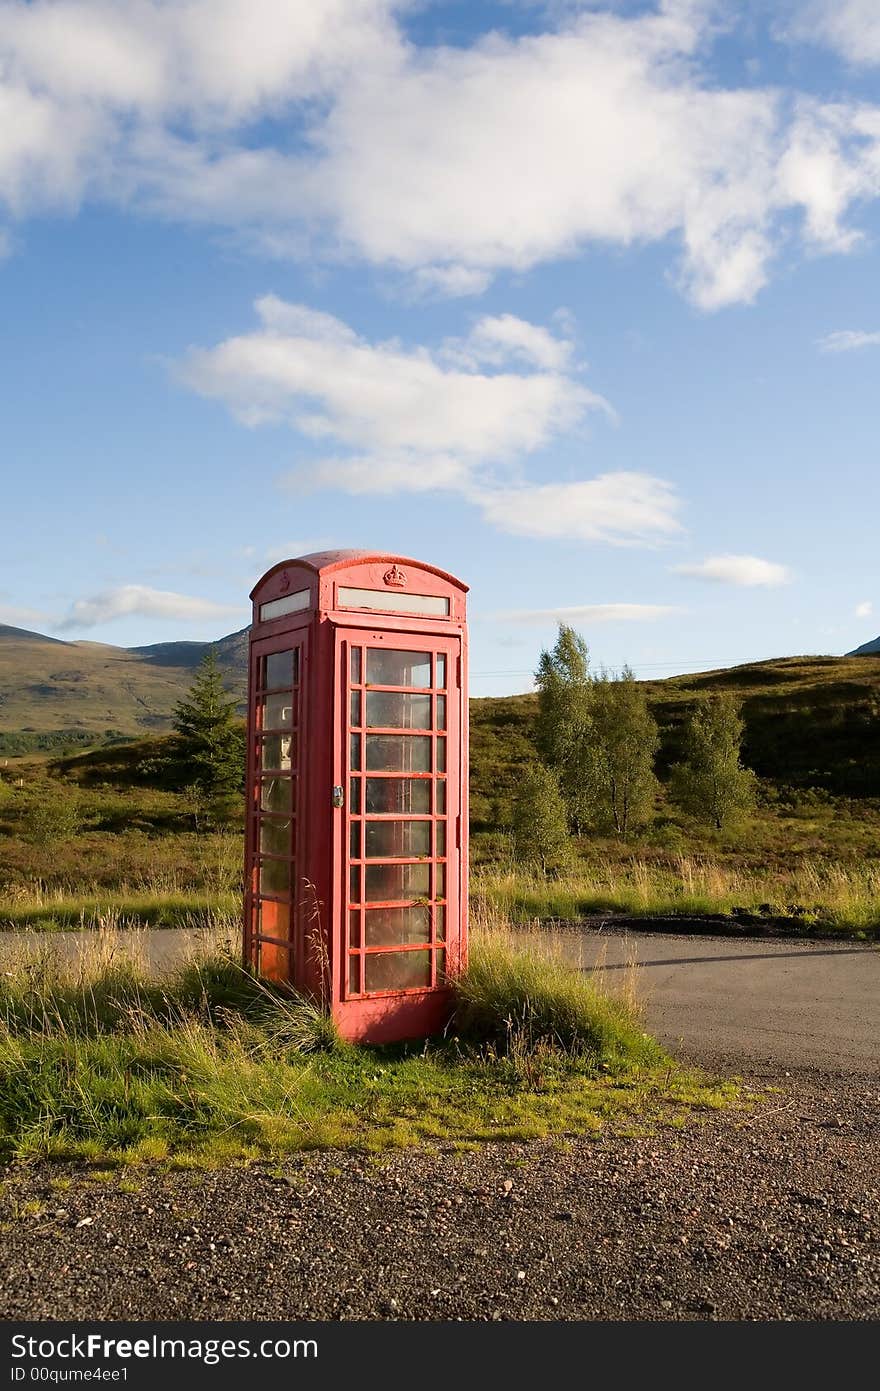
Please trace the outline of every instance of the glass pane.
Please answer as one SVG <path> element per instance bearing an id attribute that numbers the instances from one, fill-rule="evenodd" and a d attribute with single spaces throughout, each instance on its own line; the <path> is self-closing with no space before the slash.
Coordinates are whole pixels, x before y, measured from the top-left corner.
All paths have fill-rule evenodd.
<path id="1" fill-rule="evenodd" d="M 450 611 L 450 601 L 447 597 L 400 592 L 387 589 L 379 590 L 340 586 L 338 590 L 338 602 L 341 607 L 368 609 L 387 612 L 416 613 L 447 617 Z"/>
<path id="2" fill-rule="evenodd" d="M 264 778 L 261 782 L 260 804 L 262 809 L 280 813 L 289 813 L 292 808 L 292 798 L 293 784 L 291 778 L 275 777 L 273 778 Z"/>
<path id="3" fill-rule="evenodd" d="M 394 865 L 382 864 L 368 864 L 365 869 L 366 879 L 366 902 L 389 902 L 419 898 L 429 898 L 429 874 L 430 862 L 416 864 Z"/>
<path id="4" fill-rule="evenodd" d="M 360 993 L 360 958 L 357 954 L 349 957 L 349 966 L 348 991 L 349 995 L 355 995 Z"/>
<path id="5" fill-rule="evenodd" d="M 359 770 L 361 766 L 361 736 L 353 733 L 350 737 L 350 769 Z"/>
<path id="6" fill-rule="evenodd" d="M 427 779 L 368 778 L 366 782 L 366 812 L 376 814 L 430 814 L 430 794 L 431 782 Z"/>
<path id="7" fill-rule="evenodd" d="M 352 813 L 359 814 L 361 810 L 361 787 L 362 779 L 353 776 L 350 780 L 350 809 Z"/>
<path id="8" fill-rule="evenodd" d="M 356 948 L 360 946 L 360 910 L 350 910 L 349 943 L 350 946 Z"/>
<path id="9" fill-rule="evenodd" d="M 295 749 L 294 738 L 293 734 L 274 734 L 265 736 L 262 740 L 262 768 L 267 769 L 278 769 L 282 771 L 291 769 Z"/>
<path id="10" fill-rule="evenodd" d="M 369 648 L 367 652 L 366 671 L 366 683 L 372 685 L 416 687 L 431 687 L 431 654 L 385 649 Z"/>
<path id="11" fill-rule="evenodd" d="M 414 856 L 430 856 L 430 821 L 383 820 L 366 822 L 366 846 L 365 857 L 369 859 Z"/>
<path id="12" fill-rule="evenodd" d="M 259 890 L 261 894 L 267 893 L 288 894 L 290 890 L 291 868 L 290 862 L 285 860 L 266 860 L 260 862 L 259 877 Z"/>
<path id="13" fill-rule="evenodd" d="M 435 783 L 436 793 L 436 814 L 445 814 L 446 810 L 446 784 L 445 780 L 439 780 Z"/>
<path id="14" fill-rule="evenodd" d="M 431 772 L 431 738 L 426 736 L 368 735 L 366 739 L 366 768 L 372 771 Z"/>
<path id="15" fill-rule="evenodd" d="M 298 673 L 298 650 L 271 654 L 265 658 L 263 682 L 266 689 L 289 688 L 295 684 Z"/>
<path id="16" fill-rule="evenodd" d="M 361 648 L 357 647 L 352 647 L 350 659 L 351 684 L 358 685 L 361 683 Z"/>
<path id="17" fill-rule="evenodd" d="M 361 692 L 356 690 L 350 693 L 350 726 L 357 727 L 361 725 Z"/>
<path id="18" fill-rule="evenodd" d="M 360 855 L 361 833 L 360 828 L 362 824 L 358 821 L 352 821 L 350 828 L 350 857 L 353 859 L 359 859 Z"/>
<path id="19" fill-rule="evenodd" d="M 272 855 L 290 856 L 292 852 L 292 821 L 289 819 L 277 820 L 262 818 L 260 824 L 259 848 L 261 853 Z"/>
<path id="20" fill-rule="evenodd" d="M 429 986 L 431 982 L 430 969 L 430 951 L 407 951 L 372 954 L 365 956 L 365 989 L 366 993 Z"/>
<path id="21" fill-rule="evenodd" d="M 435 855 L 443 858 L 446 854 L 446 825 L 445 821 L 440 821 L 436 823 L 436 846 Z"/>
<path id="22" fill-rule="evenodd" d="M 367 726 L 376 727 L 431 729 L 431 697 L 427 695 L 415 695 L 400 693 L 369 691 L 366 696 Z"/>
<path id="23" fill-rule="evenodd" d="M 446 872 L 445 865 L 441 863 L 435 865 L 435 882 L 434 897 L 440 899 L 446 898 Z"/>
<path id="24" fill-rule="evenodd" d="M 446 773 L 446 741 L 445 737 L 438 737 L 437 742 L 437 771 L 441 773 Z"/>
<path id="25" fill-rule="evenodd" d="M 279 693 L 265 697 L 263 702 L 262 721 L 262 729 L 267 730 L 282 730 L 291 729 L 293 722 L 293 710 L 292 697 L 286 693 Z"/>
<path id="26" fill-rule="evenodd" d="M 361 871 L 358 865 L 350 867 L 350 884 L 349 888 L 350 896 L 350 902 L 355 903 L 359 903 L 361 898 L 360 885 L 360 877 Z"/>
<path id="27" fill-rule="evenodd" d="M 446 930 L 445 932 L 446 922 L 446 909 L 442 906 L 435 906 L 434 910 L 434 917 L 437 940 L 441 941 L 445 940 Z"/>
<path id="28" fill-rule="evenodd" d="M 437 654 L 436 659 L 436 686 L 441 689 L 446 688 L 446 658 L 445 654 Z"/>
<path id="29" fill-rule="evenodd" d="M 445 960 L 446 954 L 445 949 L 439 948 L 436 952 L 436 978 L 438 984 L 445 983 Z"/>
<path id="30" fill-rule="evenodd" d="M 258 932 L 288 941 L 290 933 L 290 904 L 261 899 L 259 906 Z"/>
<path id="31" fill-rule="evenodd" d="M 437 729 L 446 730 L 446 696 L 436 696 L 437 708 Z"/>
<path id="32" fill-rule="evenodd" d="M 365 912 L 366 946 L 388 946 L 408 945 L 430 941 L 430 919 L 427 905 L 418 904 L 408 907 L 371 909 Z"/>

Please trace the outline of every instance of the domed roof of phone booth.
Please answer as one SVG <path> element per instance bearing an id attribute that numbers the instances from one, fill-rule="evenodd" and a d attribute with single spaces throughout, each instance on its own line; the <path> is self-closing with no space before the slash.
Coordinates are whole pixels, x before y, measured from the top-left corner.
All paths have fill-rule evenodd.
<path id="1" fill-rule="evenodd" d="M 250 594 L 251 599 L 270 576 L 288 567 L 296 566 L 311 570 L 317 574 L 324 574 L 362 563 L 385 563 L 409 566 L 432 573 L 465 593 L 469 591 L 469 586 L 451 573 L 427 562 L 391 553 L 356 549 L 339 549 L 312 553 L 279 561 L 260 577 Z"/>

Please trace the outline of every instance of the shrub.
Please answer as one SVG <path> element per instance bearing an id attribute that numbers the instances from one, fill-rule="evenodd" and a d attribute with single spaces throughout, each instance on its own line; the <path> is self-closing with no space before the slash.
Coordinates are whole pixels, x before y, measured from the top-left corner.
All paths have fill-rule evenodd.
<path id="1" fill-rule="evenodd" d="M 505 1050 L 548 1044 L 573 1054 L 588 1055 L 597 1063 L 616 1068 L 656 1064 L 664 1057 L 658 1044 L 643 1032 L 633 1002 L 606 994 L 596 978 L 589 978 L 565 962 L 536 949 L 520 946 L 503 934 L 489 933 L 473 937 L 467 969 L 454 981 L 456 1004 L 454 1024 L 461 1037 L 488 1043 Z"/>

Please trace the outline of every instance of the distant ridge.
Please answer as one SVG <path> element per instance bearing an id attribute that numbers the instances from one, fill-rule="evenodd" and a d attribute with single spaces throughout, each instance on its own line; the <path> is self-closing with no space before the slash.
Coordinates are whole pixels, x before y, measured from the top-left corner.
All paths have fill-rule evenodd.
<path id="1" fill-rule="evenodd" d="M 62 646 L 70 645 L 61 640 L 52 638 L 42 634 L 13 626 L 0 624 L 0 639 L 5 638 L 53 643 Z"/>
<path id="2" fill-rule="evenodd" d="M 216 642 L 170 642 L 132 649 L 90 642 L 67 642 L 5 624 L 0 627 L 0 754 L 82 747 L 170 731 L 175 704 L 189 691 L 196 666 L 213 646 L 226 688 L 234 695 L 243 714 L 247 685 L 248 629 L 220 637 Z"/>
<path id="3" fill-rule="evenodd" d="M 862 645 L 851 652 L 845 655 L 852 656 L 875 655 L 880 654 L 880 635 L 877 638 Z"/>
<path id="4" fill-rule="evenodd" d="M 233 669 L 237 671 L 246 665 L 248 636 L 250 629 L 247 627 L 214 642 L 184 641 L 160 643 L 124 649 L 152 665 L 173 667 L 191 670 L 198 666 L 209 650 L 214 649 L 219 666 Z"/>

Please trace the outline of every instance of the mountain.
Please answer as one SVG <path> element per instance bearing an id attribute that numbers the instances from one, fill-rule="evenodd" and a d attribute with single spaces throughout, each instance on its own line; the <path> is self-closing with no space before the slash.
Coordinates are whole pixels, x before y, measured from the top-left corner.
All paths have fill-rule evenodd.
<path id="1" fill-rule="evenodd" d="M 212 643 L 192 641 L 161 643 L 131 648 L 125 650 L 140 657 L 146 662 L 154 665 L 192 670 L 198 666 L 208 651 L 213 647 L 219 667 L 237 675 L 246 671 L 249 626 Z"/>
<path id="2" fill-rule="evenodd" d="M 53 643 L 60 646 L 70 645 L 62 641 L 28 630 L 6 625 L 0 624 L 0 639 L 8 638 L 20 640 L 29 640 L 44 643 Z"/>
<path id="3" fill-rule="evenodd" d="M 877 638 L 864 644 L 846 655 L 850 656 L 860 656 L 880 654 L 880 635 Z"/>
<path id="4" fill-rule="evenodd" d="M 130 649 L 90 642 L 65 642 L 26 630 L 6 626 L 0 627 L 0 752 L 10 754 L 38 749 L 63 750 L 169 730 L 173 708 L 192 683 L 194 670 L 209 647 L 214 645 L 227 688 L 243 703 L 246 697 L 247 629 L 223 637 L 216 643 L 169 643 Z"/>

